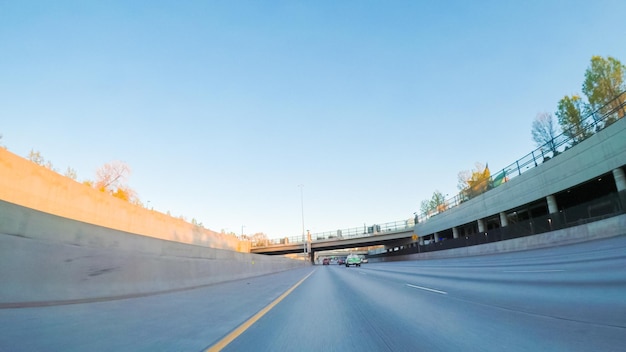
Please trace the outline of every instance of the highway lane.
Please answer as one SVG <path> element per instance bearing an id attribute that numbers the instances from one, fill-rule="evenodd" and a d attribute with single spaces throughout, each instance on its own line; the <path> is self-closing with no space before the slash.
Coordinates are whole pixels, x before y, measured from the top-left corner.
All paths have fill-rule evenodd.
<path id="1" fill-rule="evenodd" d="M 104 302 L 15 309 L 0 309 L 0 352 L 45 351 L 201 351 L 221 338 L 295 284 L 311 271 L 310 266 L 280 273 L 171 293 Z"/>
<path id="2" fill-rule="evenodd" d="M 388 280 L 395 279 L 400 281 L 418 280 L 428 286 L 437 287 L 461 299 L 479 303 L 497 304 L 504 308 L 520 310 L 536 314 L 543 314 L 564 319 L 578 320 L 593 323 L 620 326 L 624 326 L 624 311 L 615 308 L 624 306 L 626 289 L 626 237 L 550 249 L 512 253 L 495 256 L 451 259 L 438 261 L 393 263 L 389 266 L 369 268 L 381 272 L 375 274 Z"/>
<path id="3" fill-rule="evenodd" d="M 335 351 L 455 351 L 463 350 L 490 351 L 626 351 L 626 237 L 555 248 L 488 256 L 440 260 L 368 264 L 359 268 L 335 266 L 318 268 L 316 272 L 278 306 L 226 347 L 226 351 L 326 350 Z"/>
<path id="4" fill-rule="evenodd" d="M 626 351 L 626 236 L 616 238 L 547 249 L 477 257 L 437 260 L 364 264 L 361 268 L 334 265 L 299 269 L 272 275 L 166 294 L 106 302 L 20 309 L 0 309 L 0 351 L 201 351 L 215 344 L 310 273 L 306 280 L 227 346 L 225 351 L 460 351 Z"/>

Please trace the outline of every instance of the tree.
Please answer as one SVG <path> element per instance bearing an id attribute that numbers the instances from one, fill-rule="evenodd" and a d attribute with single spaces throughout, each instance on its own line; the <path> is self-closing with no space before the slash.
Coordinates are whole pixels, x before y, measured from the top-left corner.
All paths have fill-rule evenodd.
<path id="1" fill-rule="evenodd" d="M 38 165 L 43 166 L 45 162 L 45 160 L 39 151 L 35 151 L 31 149 L 31 150 L 28 155 L 28 160 Z"/>
<path id="2" fill-rule="evenodd" d="M 113 196 L 129 202 L 137 203 L 137 200 L 135 195 L 135 191 L 126 186 L 119 185 L 118 188 L 111 192 Z"/>
<path id="3" fill-rule="evenodd" d="M 430 202 L 432 207 L 437 213 L 445 211 L 447 209 L 447 205 L 445 201 L 445 196 L 440 191 L 436 190 L 433 194 Z"/>
<path id="4" fill-rule="evenodd" d="M 420 208 L 421 214 L 425 214 L 427 217 L 432 212 L 430 200 L 422 200 L 420 204 Z"/>
<path id="5" fill-rule="evenodd" d="M 70 167 L 67 167 L 66 171 L 64 175 L 65 176 L 74 180 L 78 179 L 77 178 L 77 174 L 76 170 Z"/>
<path id="6" fill-rule="evenodd" d="M 113 161 L 115 162 L 107 163 L 97 170 L 95 182 L 87 181 L 84 182 L 85 184 L 89 183 L 95 188 L 99 190 L 110 194 L 118 198 L 134 203 L 138 203 L 138 199 L 135 191 L 126 184 L 126 183 L 131 171 L 128 165 L 119 161 Z"/>
<path id="7" fill-rule="evenodd" d="M 191 223 L 195 226 L 200 228 L 204 228 L 203 223 L 201 222 L 197 222 L 199 221 L 194 218 L 193 217 Z"/>
<path id="8" fill-rule="evenodd" d="M 36 164 L 47 168 L 51 170 L 56 172 L 58 170 L 55 170 L 51 162 L 52 161 L 46 161 L 39 151 L 35 151 L 31 149 L 30 153 L 29 151 L 28 159 Z"/>
<path id="9" fill-rule="evenodd" d="M 126 180 L 130 174 L 130 170 L 129 166 L 124 163 L 117 161 L 105 164 L 97 170 L 96 175 L 95 187 L 102 191 L 113 191 L 121 185 L 125 184 Z"/>
<path id="10" fill-rule="evenodd" d="M 482 164 L 477 162 L 475 165 L 475 169 L 471 172 L 467 171 L 461 171 L 458 176 L 459 182 L 458 186 L 461 191 L 461 196 L 464 201 L 472 198 L 485 192 L 492 187 L 490 180 L 491 176 L 488 166 L 482 166 Z"/>
<path id="11" fill-rule="evenodd" d="M 433 194 L 430 200 L 423 200 L 420 204 L 420 209 L 421 213 L 427 215 L 425 216 L 430 216 L 444 211 L 447 209 L 447 205 L 445 201 L 445 197 L 440 191 L 436 190 Z"/>
<path id="12" fill-rule="evenodd" d="M 269 240 L 267 235 L 263 233 L 255 233 L 254 235 L 250 237 L 250 240 L 254 247 L 255 246 L 265 246 L 269 244 Z"/>
<path id="13" fill-rule="evenodd" d="M 583 118 L 583 112 L 584 105 L 580 97 L 576 95 L 566 96 L 559 101 L 556 113 L 560 126 L 565 136 L 567 136 L 572 142 L 571 146 L 577 144 L 590 136 L 592 133 L 589 127 L 585 122 Z"/>
<path id="14" fill-rule="evenodd" d="M 603 58 L 599 56 L 593 56 L 590 64 L 585 73 L 585 80 L 583 84 L 582 91 L 587 97 L 589 104 L 590 111 L 600 110 L 599 112 L 603 115 L 610 113 L 605 122 L 606 125 L 613 123 L 617 119 L 623 117 L 626 112 L 623 105 L 626 100 L 626 93 L 617 99 L 618 95 L 626 90 L 625 78 L 626 68 L 620 61 L 612 57 Z M 621 104 L 622 108 L 617 109 Z"/>
<path id="15" fill-rule="evenodd" d="M 557 153 L 556 147 L 557 143 L 556 138 L 558 134 L 556 125 L 553 116 L 549 113 L 546 112 L 538 114 L 532 124 L 532 137 L 538 147 L 542 149 L 545 152 L 552 152 L 555 156 Z"/>
<path id="16" fill-rule="evenodd" d="M 228 235 L 236 237 L 236 234 L 234 232 L 227 229 L 222 229 L 221 228 L 220 233 L 224 235 Z"/>

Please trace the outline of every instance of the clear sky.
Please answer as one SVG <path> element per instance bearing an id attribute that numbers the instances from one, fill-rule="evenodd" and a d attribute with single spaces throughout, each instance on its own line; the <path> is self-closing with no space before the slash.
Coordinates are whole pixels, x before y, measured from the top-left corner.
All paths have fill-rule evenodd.
<path id="1" fill-rule="evenodd" d="M 160 211 L 196 219 L 209 229 L 251 234 L 262 231 L 272 238 L 302 235 L 302 199 L 305 228 L 314 233 L 408 219 L 436 189 L 451 196 L 457 193 L 457 173 L 474 168 L 475 162 L 488 163 L 493 174 L 534 149 L 530 127 L 537 113 L 555 111 L 559 98 L 579 92 L 592 55 L 612 56 L 626 63 L 626 1 L 178 1 L 0 1 L 0 143 L 22 157 L 35 150 L 62 172 L 69 166 L 77 171 L 79 180 L 94 179 L 97 168 L 118 159 L 132 168 L 129 184 L 143 202 Z"/>

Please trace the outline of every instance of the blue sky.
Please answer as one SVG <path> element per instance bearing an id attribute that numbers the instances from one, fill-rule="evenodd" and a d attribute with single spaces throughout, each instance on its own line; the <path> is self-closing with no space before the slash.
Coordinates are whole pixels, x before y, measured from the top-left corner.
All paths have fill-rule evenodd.
<path id="1" fill-rule="evenodd" d="M 591 55 L 612 56 L 626 63 L 626 30 L 623 24 L 626 1 L 183 1 L 0 1 L 0 143 L 25 158 L 31 149 L 39 152 L 62 172 L 69 166 L 77 171 L 79 180 L 94 179 L 97 168 L 110 161 L 121 160 L 133 169 L 129 183 L 143 202 L 160 211 L 196 219 L 212 230 L 267 234 L 271 238 L 302 234 L 300 184 L 303 184 L 304 224 L 312 233 L 408 219 L 436 189 L 451 196 L 457 193 L 457 173 L 474 168 L 475 162 L 488 163 L 493 174 L 536 148 L 530 134 L 532 121 L 539 112 L 554 112 L 560 97 L 579 92 Z"/>

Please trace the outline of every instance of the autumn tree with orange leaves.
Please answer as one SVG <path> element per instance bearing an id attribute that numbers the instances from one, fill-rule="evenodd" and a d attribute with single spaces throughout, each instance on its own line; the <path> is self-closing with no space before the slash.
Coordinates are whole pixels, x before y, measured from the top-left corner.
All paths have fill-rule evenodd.
<path id="1" fill-rule="evenodd" d="M 489 168 L 477 162 L 475 165 L 475 169 L 471 171 L 461 171 L 458 176 L 459 183 L 458 187 L 461 191 L 462 200 L 468 200 L 485 192 L 491 188 L 491 177 Z"/>
<path id="2" fill-rule="evenodd" d="M 126 164 L 119 161 L 112 161 L 114 162 L 104 164 L 104 165 L 96 171 L 96 181 L 85 181 L 84 183 L 100 191 L 129 202 L 136 204 L 140 203 L 136 193 L 133 189 L 128 186 L 127 181 L 131 172 L 130 167 Z"/>

